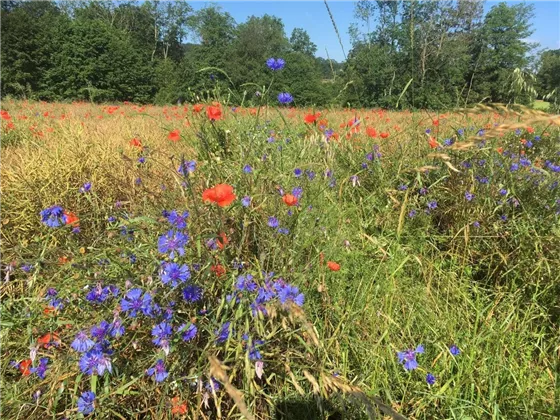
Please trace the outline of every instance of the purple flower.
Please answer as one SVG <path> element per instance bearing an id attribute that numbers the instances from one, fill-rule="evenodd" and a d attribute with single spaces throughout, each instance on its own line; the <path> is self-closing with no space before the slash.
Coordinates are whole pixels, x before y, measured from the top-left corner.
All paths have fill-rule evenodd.
<path id="1" fill-rule="evenodd" d="M 417 215 L 417 211 L 413 209 L 408 213 L 408 217 L 411 218 L 413 218 Z"/>
<path id="2" fill-rule="evenodd" d="M 30 370 L 31 373 L 36 373 L 39 378 L 41 379 L 45 379 L 46 370 L 48 369 L 48 365 L 49 359 L 45 357 L 44 358 L 40 358 L 38 367 L 32 368 Z"/>
<path id="3" fill-rule="evenodd" d="M 152 329 L 151 333 L 154 338 L 152 340 L 153 343 L 163 348 L 169 348 L 169 339 L 172 333 L 172 326 L 164 321 L 159 324 L 155 325 Z"/>
<path id="4" fill-rule="evenodd" d="M 238 276 L 237 280 L 236 285 L 237 290 L 242 291 L 255 292 L 257 289 L 257 284 L 254 282 L 253 277 L 251 274 L 244 274 L 246 275 L 242 275 Z"/>
<path id="5" fill-rule="evenodd" d="M 146 374 L 149 376 L 154 376 L 155 381 L 157 382 L 161 382 L 165 380 L 168 376 L 169 374 L 165 369 L 164 361 L 162 359 L 158 359 L 154 367 L 147 369 Z"/>
<path id="6" fill-rule="evenodd" d="M 130 290 L 120 302 L 121 308 L 124 311 L 129 312 L 129 316 L 136 317 L 139 310 L 143 313 L 148 316 L 152 316 L 152 299 L 151 295 L 147 292 L 142 295 L 142 290 L 138 288 L 135 288 Z"/>
<path id="7" fill-rule="evenodd" d="M 174 227 L 178 229 L 185 229 L 187 225 L 186 219 L 189 217 L 189 212 L 185 211 L 181 214 L 180 214 L 175 210 L 172 211 L 167 214 L 167 219 L 170 224 Z"/>
<path id="8" fill-rule="evenodd" d="M 243 167 L 243 171 L 245 174 L 249 174 L 253 173 L 253 170 L 251 166 L 247 164 Z"/>
<path id="9" fill-rule="evenodd" d="M 64 211 L 62 207 L 56 205 L 45 209 L 40 212 L 41 222 L 48 226 L 52 228 L 56 228 L 66 224 L 66 216 L 64 215 Z"/>
<path id="10" fill-rule="evenodd" d="M 82 393 L 78 400 L 77 404 L 79 412 L 85 415 L 91 414 L 94 410 L 94 404 L 96 397 L 95 393 L 91 391 L 87 391 Z"/>
<path id="11" fill-rule="evenodd" d="M 284 235 L 288 235 L 289 233 L 289 229 L 284 227 L 281 227 L 277 229 L 277 232 Z"/>
<path id="12" fill-rule="evenodd" d="M 301 307 L 303 305 L 305 298 L 303 294 L 304 293 L 300 293 L 298 287 L 288 284 L 284 284 L 277 287 L 278 293 L 278 297 L 282 305 L 284 305 L 289 302 L 292 302 Z"/>
<path id="13" fill-rule="evenodd" d="M 176 263 L 165 262 L 162 266 L 160 274 L 162 283 L 165 285 L 170 284 L 174 289 L 178 284 L 179 282 L 183 283 L 189 279 L 190 279 L 191 275 L 189 267 L 185 263 L 180 266 Z"/>
<path id="14" fill-rule="evenodd" d="M 245 207 L 246 207 L 250 206 L 251 202 L 251 197 L 247 196 L 245 196 L 241 201 L 242 206 Z"/>
<path id="15" fill-rule="evenodd" d="M 454 356 L 457 356 L 461 353 L 460 352 L 459 348 L 455 345 L 451 345 L 449 348 L 450 353 Z"/>
<path id="16" fill-rule="evenodd" d="M 105 336 L 109 333 L 111 326 L 112 325 L 107 322 L 108 321 L 102 320 L 99 325 L 96 325 L 91 328 L 91 336 L 95 339 L 100 342 L 105 339 Z"/>
<path id="17" fill-rule="evenodd" d="M 79 362 L 79 366 L 82 372 L 91 375 L 96 374 L 103 375 L 105 371 L 112 372 L 112 368 L 111 361 L 108 356 L 101 351 L 97 349 L 93 349 L 83 354 Z"/>
<path id="18" fill-rule="evenodd" d="M 474 194 L 470 193 L 472 192 L 467 191 L 466 190 L 465 195 L 466 200 L 470 202 L 474 197 Z"/>
<path id="19" fill-rule="evenodd" d="M 90 191 L 92 186 L 91 182 L 86 182 L 88 183 L 83 184 L 83 186 L 79 188 L 79 192 L 82 193 L 86 193 Z"/>
<path id="20" fill-rule="evenodd" d="M 285 61 L 281 58 L 270 58 L 266 60 L 266 63 L 267 67 L 273 71 L 275 71 L 283 69 L 285 65 Z"/>
<path id="21" fill-rule="evenodd" d="M 508 191 L 507 190 L 502 188 L 502 189 L 499 190 L 499 194 L 503 196 L 507 195 Z"/>
<path id="22" fill-rule="evenodd" d="M 433 374 L 429 373 L 426 376 L 426 382 L 431 386 L 435 384 L 436 380 L 435 376 Z"/>
<path id="23" fill-rule="evenodd" d="M 269 227 L 273 228 L 277 228 L 279 224 L 279 222 L 277 218 L 273 216 L 270 216 L 267 223 Z"/>
<path id="24" fill-rule="evenodd" d="M 473 225 L 475 228 L 479 228 L 480 226 L 480 222 L 476 221 L 474 223 L 473 221 Z"/>
<path id="25" fill-rule="evenodd" d="M 182 291 L 183 297 L 185 301 L 189 303 L 193 303 L 199 301 L 202 297 L 202 291 L 203 291 L 201 287 L 194 285 L 189 285 Z"/>
<path id="26" fill-rule="evenodd" d="M 125 329 L 120 318 L 115 318 L 111 324 L 110 327 L 110 333 L 111 337 L 116 338 L 118 338 L 124 335 Z"/>
<path id="27" fill-rule="evenodd" d="M 299 178 L 302 174 L 302 170 L 299 168 L 295 168 L 293 172 L 296 178 Z"/>
<path id="28" fill-rule="evenodd" d="M 278 101 L 282 104 L 288 104 L 294 101 L 292 95 L 286 92 L 283 92 L 278 94 Z"/>
<path id="29" fill-rule="evenodd" d="M 292 189 L 292 194 L 298 199 L 300 199 L 303 193 L 303 188 L 299 186 Z"/>
<path id="30" fill-rule="evenodd" d="M 231 330 L 231 322 L 228 321 L 221 326 L 219 330 L 215 331 L 217 337 L 216 340 L 216 344 L 221 344 L 225 342 L 229 337 Z"/>
<path id="31" fill-rule="evenodd" d="M 194 339 L 195 338 L 198 331 L 197 326 L 191 323 L 187 329 L 186 327 L 186 329 L 182 335 L 183 342 L 184 341 L 190 341 Z M 181 331 L 184 327 L 186 325 L 183 325 L 179 330 Z"/>
<path id="32" fill-rule="evenodd" d="M 170 230 L 165 234 L 159 237 L 158 242 L 158 248 L 159 252 L 163 254 L 168 253 L 170 258 L 174 258 L 177 253 L 182 256 L 185 254 L 184 246 L 188 243 L 189 239 L 190 239 L 188 235 L 178 231 Z"/>
<path id="33" fill-rule="evenodd" d="M 196 168 L 196 162 L 194 161 L 188 161 L 182 160 L 182 161 L 177 171 L 184 176 L 186 176 L 189 174 L 194 172 Z"/>
<path id="34" fill-rule="evenodd" d="M 83 331 L 79 331 L 71 345 L 74 350 L 81 353 L 84 353 L 90 350 L 95 344 L 95 342 L 89 338 L 89 336 Z"/>
<path id="35" fill-rule="evenodd" d="M 421 344 L 415 349 L 411 349 L 400 352 L 397 352 L 397 357 L 398 355 L 399 362 L 404 364 L 404 368 L 409 371 L 416 369 L 418 366 L 416 359 L 416 354 L 424 354 L 424 348 Z"/>
<path id="36" fill-rule="evenodd" d="M 428 201 L 427 206 L 429 210 L 433 210 L 437 208 L 438 204 L 437 205 L 437 201 L 433 200 L 429 202 Z"/>

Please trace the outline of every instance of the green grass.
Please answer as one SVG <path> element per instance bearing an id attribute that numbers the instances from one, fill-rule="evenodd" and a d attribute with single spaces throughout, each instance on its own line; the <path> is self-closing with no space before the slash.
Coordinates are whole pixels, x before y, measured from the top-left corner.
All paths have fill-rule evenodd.
<path id="1" fill-rule="evenodd" d="M 550 103 L 546 101 L 540 100 L 535 100 L 533 104 L 533 108 L 537 110 L 547 111 L 550 107 Z"/>
<path id="2" fill-rule="evenodd" d="M 302 124 L 303 115 L 268 114 L 268 124 L 250 115 L 233 116 L 213 124 L 190 114 L 192 128 L 182 130 L 182 141 L 172 144 L 165 137 L 184 120 L 165 121 L 158 108 L 143 116 L 124 108 L 129 118 L 114 116 L 91 122 L 78 112 L 47 139 L 32 137 L 22 127 L 7 134 L 19 137 L 4 150 L 11 157 L 3 166 L 3 267 L 14 260 L 10 280 L 2 283 L 2 416 L 8 418 L 75 418 L 77 399 L 83 391 L 96 390 L 96 418 L 170 418 L 171 397 L 187 402 L 188 418 L 240 418 L 240 410 L 224 387 L 203 406 L 203 394 L 190 383 L 227 374 L 232 385 L 240 391 L 249 412 L 257 418 L 368 418 L 368 410 L 398 413 L 410 418 L 553 418 L 557 415 L 560 269 L 557 209 L 558 192 L 551 187 L 559 175 L 551 169 L 510 171 L 511 159 L 496 151 L 496 147 L 519 151 L 519 135 L 508 129 L 504 138 L 488 129 L 485 145 L 455 149 L 430 150 L 424 132 L 434 118 L 417 113 L 395 113 L 379 116 L 374 112 L 357 111 L 371 118 L 366 123 L 391 132 L 389 140 L 371 139 L 360 133 L 348 140 L 326 142 L 316 129 Z M 119 298 L 93 307 L 84 297 L 99 281 L 126 289 L 127 283 L 151 292 L 161 305 L 176 300 L 173 324 L 196 322 L 199 338 L 186 344 L 175 334 L 168 357 L 152 344 L 151 328 L 163 318 L 130 318 L 121 313 L 127 329 L 122 339 L 111 339 L 113 372 L 102 376 L 82 374 L 78 366 L 79 354 L 69 348 L 76 333 L 104 320 L 111 321 Z M 162 260 L 170 260 L 158 252 L 157 239 L 170 228 L 161 213 L 165 209 L 189 210 L 189 246 L 177 261 L 191 266 L 191 282 L 205 289 L 201 303 L 184 303 L 180 290 L 162 286 L 158 271 Z M 253 298 L 243 292 L 237 305 L 224 298 L 234 291 L 239 272 L 231 265 L 240 260 L 259 285 L 264 285 L 263 270 L 296 285 L 305 295 L 304 311 L 270 302 L 268 317 L 253 317 L 249 306 Z M 38 357 L 50 358 L 46 378 L 24 377 L 9 362 L 24 360 L 41 335 L 57 330 L 63 344 L 58 348 L 38 348 Z M 523 131 L 522 136 L 536 144 L 525 151 L 532 164 L 552 158 L 558 150 L 558 129 L 527 122 L 536 132 Z M 440 144 L 463 126 L 467 131 L 460 144 L 481 140 L 475 133 L 496 117 L 453 114 L 440 121 Z M 50 229 L 40 223 L 39 210 L 57 203 L 80 216 L 81 233 L 72 235 L 69 228 Z M 225 208 L 201 201 L 202 190 L 220 183 L 233 184 L 237 200 Z M 248 356 L 245 331 L 254 339 L 263 338 L 264 377 L 255 377 L 256 365 Z M 396 353 L 423 344 L 426 353 L 416 356 L 420 367 L 408 373 L 399 362 Z M 44 315 L 47 288 L 55 287 L 66 306 L 55 316 Z M 171 377 L 159 385 L 144 374 L 158 358 L 164 358 Z M 303 189 L 299 207 L 286 207 L 277 188 L 286 193 L 300 185 Z M 335 128 L 356 114 L 338 109 L 322 115 Z M 197 161 L 197 169 L 186 178 L 176 174 L 180 156 Z M 140 151 L 127 145 L 134 132 L 141 131 L 146 165 L 136 164 Z M 235 328 L 226 344 L 215 344 L 215 331 L 228 320 Z M 223 250 L 208 248 L 207 243 L 224 232 L 230 241 Z M 289 233 L 281 234 L 267 225 L 269 216 L 276 216 Z M 215 356 L 229 368 L 225 372 L 210 365 L 208 356 Z M 82 195 L 77 190 L 87 179 L 93 182 L 92 193 Z M 220 264 L 227 269 L 226 275 L 217 278 L 211 267 Z M 327 260 L 341 264 L 340 272 L 327 270 Z M 19 269 L 24 262 L 37 264 L 29 274 Z M 134 231 L 133 240 L 121 235 L 121 226 Z M 428 371 L 437 377 L 433 387 L 424 381 Z M 499 122 L 514 125 L 518 116 L 509 115 Z M 249 208 L 239 204 L 245 194 L 253 198 Z M 385 117 L 402 126 L 401 131 L 391 129 Z M 457 357 L 448 352 L 453 343 L 462 351 Z M 476 195 L 471 203 L 464 198 L 467 189 Z M 244 174 L 242 167 L 250 163 L 254 173 Z M 435 200 L 438 207 L 426 212 L 428 203 Z M 296 179 L 294 168 L 302 168 L 304 175 Z M 60 256 L 70 257 L 70 263 L 60 264 Z M 305 176 L 305 169 L 316 174 L 313 180 Z M 102 114 L 99 108 L 89 107 L 88 112 Z M 381 152 L 380 160 L 367 154 Z M 430 172 L 415 169 L 430 165 Z M 475 177 L 488 177 L 488 185 Z M 273 130 L 275 142 L 267 142 Z"/>

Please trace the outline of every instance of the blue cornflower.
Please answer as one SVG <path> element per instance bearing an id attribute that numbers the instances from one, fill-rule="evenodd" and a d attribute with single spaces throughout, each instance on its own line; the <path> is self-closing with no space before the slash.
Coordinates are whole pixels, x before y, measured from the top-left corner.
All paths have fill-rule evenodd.
<path id="1" fill-rule="evenodd" d="M 408 188 L 408 186 L 404 184 L 400 184 L 402 185 L 399 185 L 398 189 L 402 191 L 406 191 Z"/>
<path id="2" fill-rule="evenodd" d="M 506 222 L 508 218 L 507 219 L 507 215 L 504 214 L 500 216 L 500 219 L 505 222 Z"/>
<path id="3" fill-rule="evenodd" d="M 95 410 L 94 404 L 96 397 L 95 393 L 91 391 L 87 391 L 82 393 L 78 400 L 77 404 L 79 412 L 85 415 L 91 414 Z"/>
<path id="4" fill-rule="evenodd" d="M 294 101 L 292 95 L 286 92 L 283 92 L 278 94 L 278 101 L 282 104 L 288 104 Z"/>
<path id="5" fill-rule="evenodd" d="M 427 206 L 429 210 L 433 210 L 437 208 L 438 204 L 437 205 L 437 201 L 433 200 L 429 202 L 428 201 Z"/>
<path id="6" fill-rule="evenodd" d="M 413 209 L 408 213 L 408 217 L 410 218 L 414 218 L 417 215 L 417 211 Z"/>
<path id="7" fill-rule="evenodd" d="M 453 145 L 454 142 L 453 139 L 449 138 L 444 140 L 444 145 L 448 147 L 452 145 Z"/>
<path id="8" fill-rule="evenodd" d="M 247 164 L 243 167 L 243 171 L 245 174 L 249 174 L 253 173 L 253 171 L 252 167 L 248 164 Z"/>
<path id="9" fill-rule="evenodd" d="M 179 282 L 183 283 L 189 279 L 190 279 L 191 275 L 189 267 L 185 263 L 180 266 L 176 263 L 165 262 L 162 266 L 160 276 L 161 276 L 161 280 L 164 285 L 170 284 L 173 288 L 177 286 Z"/>
<path id="10" fill-rule="evenodd" d="M 306 170 L 305 173 L 309 180 L 310 181 L 312 181 L 316 176 L 315 172 L 314 172 L 310 170 Z"/>
<path id="11" fill-rule="evenodd" d="M 184 176 L 186 176 L 189 174 L 194 172 L 196 168 L 196 162 L 194 161 L 188 161 L 182 160 L 182 161 L 177 171 Z"/>
<path id="12" fill-rule="evenodd" d="M 79 362 L 79 366 L 82 372 L 91 375 L 96 374 L 103 375 L 105 371 L 112 372 L 112 368 L 111 361 L 103 352 L 97 349 L 93 349 L 83 354 Z"/>
<path id="13" fill-rule="evenodd" d="M 460 354 L 460 349 L 455 345 L 451 345 L 449 348 L 450 353 L 454 356 L 456 356 Z"/>
<path id="14" fill-rule="evenodd" d="M 436 380 L 435 376 L 433 374 L 429 373 L 426 376 L 426 382 L 431 386 L 435 384 Z"/>
<path id="15" fill-rule="evenodd" d="M 277 218 L 273 216 L 270 216 L 267 223 L 269 227 L 273 228 L 277 228 L 279 224 L 279 222 Z"/>
<path id="16" fill-rule="evenodd" d="M 146 157 L 143 156 L 138 158 L 138 162 L 141 164 L 144 164 L 146 161 Z"/>
<path id="17" fill-rule="evenodd" d="M 74 340 L 71 344 L 71 348 L 78 352 L 83 353 L 89 351 L 95 344 L 95 342 L 89 338 L 89 336 L 83 331 L 79 331 Z"/>
<path id="18" fill-rule="evenodd" d="M 188 235 L 179 231 L 169 230 L 166 234 L 159 237 L 158 242 L 158 249 L 160 253 L 169 253 L 169 258 L 174 258 L 177 253 L 182 256 L 185 254 L 184 246 L 188 243 L 189 239 L 190 239 Z"/>
<path id="19" fill-rule="evenodd" d="M 53 228 L 59 227 L 66 224 L 66 216 L 64 215 L 64 211 L 62 207 L 56 205 L 45 209 L 40 212 L 41 222 L 50 227 Z"/>
<path id="20" fill-rule="evenodd" d="M 245 347 L 249 354 L 249 360 L 255 361 L 257 360 L 261 360 L 262 356 L 260 352 L 257 347 L 261 346 L 266 342 L 263 340 L 251 340 L 247 334 L 244 334 L 242 338 L 246 341 L 250 342 L 250 345 L 246 345 Z"/>
<path id="21" fill-rule="evenodd" d="M 107 220 L 107 221 L 111 223 L 111 222 L 115 222 L 116 221 L 116 217 L 114 216 L 109 216 Z"/>
<path id="22" fill-rule="evenodd" d="M 297 168 L 293 170 L 295 177 L 299 178 L 302 174 L 302 170 L 299 168 Z"/>
<path id="23" fill-rule="evenodd" d="M 27 273 L 31 272 L 33 270 L 34 266 L 33 264 L 24 264 L 20 267 L 21 269 L 21 270 Z"/>
<path id="24" fill-rule="evenodd" d="M 133 317 L 137 316 L 138 311 L 140 311 L 146 315 L 150 316 L 152 313 L 152 298 L 150 294 L 146 292 L 142 295 L 143 291 L 139 288 L 135 288 L 130 290 L 120 302 L 121 310 L 129 312 L 129 316 Z"/>
<path id="25" fill-rule="evenodd" d="M 169 339 L 172 333 L 172 326 L 164 321 L 159 324 L 155 325 L 152 330 L 151 333 L 153 337 L 152 341 L 154 344 L 165 348 L 169 346 Z"/>
<path id="26" fill-rule="evenodd" d="M 474 223 L 473 221 L 473 225 L 475 228 L 479 228 L 480 227 L 480 223 L 479 221 L 475 221 Z"/>
<path id="27" fill-rule="evenodd" d="M 231 322 L 228 321 L 221 326 L 219 330 L 215 331 L 217 338 L 216 337 L 216 342 L 217 344 L 221 344 L 225 342 L 229 337 L 231 330 Z"/>
<path id="28" fill-rule="evenodd" d="M 189 303 L 193 303 L 199 301 L 202 297 L 202 293 L 203 291 L 201 287 L 194 285 L 189 285 L 182 291 L 183 297 L 185 301 Z"/>
<path id="29" fill-rule="evenodd" d="M 220 385 L 218 381 L 214 378 L 212 377 L 210 381 L 205 384 L 205 389 L 209 392 L 217 391 L 220 389 Z"/>
<path id="30" fill-rule="evenodd" d="M 110 336 L 114 338 L 118 338 L 124 335 L 125 329 L 120 318 L 115 318 L 111 324 L 110 331 Z"/>
<path id="31" fill-rule="evenodd" d="M 36 373 L 39 378 L 41 379 L 45 379 L 46 370 L 48 369 L 48 365 L 49 359 L 45 357 L 44 358 L 40 358 L 38 366 L 34 368 L 31 368 L 30 371 L 32 373 Z"/>
<path id="32" fill-rule="evenodd" d="M 88 292 L 86 296 L 86 300 L 93 303 L 102 303 L 111 297 L 118 295 L 119 291 L 117 287 L 112 285 L 103 287 L 99 282 L 93 289 Z"/>
<path id="33" fill-rule="evenodd" d="M 281 227 L 277 229 L 277 232 L 284 235 L 288 235 L 289 233 L 289 229 L 284 227 Z"/>
<path id="34" fill-rule="evenodd" d="M 241 201 L 241 203 L 243 207 L 247 207 L 250 206 L 251 202 L 251 197 L 247 196 L 245 196 Z"/>
<path id="35" fill-rule="evenodd" d="M 463 136 L 465 131 L 465 130 L 461 128 L 462 129 L 458 129 L 457 131 L 460 136 Z"/>
<path id="36" fill-rule="evenodd" d="M 514 162 L 515 163 L 512 163 L 510 167 L 510 171 L 513 172 L 517 171 L 519 168 L 519 164 Z"/>
<path id="37" fill-rule="evenodd" d="M 185 229 L 187 226 L 187 222 L 186 220 L 189 216 L 189 212 L 185 211 L 181 214 L 179 214 L 176 210 L 172 210 L 174 211 L 169 212 L 166 217 L 169 223 L 173 226 L 178 229 Z"/>
<path id="38" fill-rule="evenodd" d="M 186 327 L 186 329 L 182 335 L 182 339 L 185 341 L 190 341 L 194 339 L 198 331 L 197 326 L 191 323 L 187 329 Z M 182 330 L 185 326 L 184 324 L 179 330 Z"/>
<path id="39" fill-rule="evenodd" d="M 428 193 L 428 189 L 424 187 L 423 187 L 419 189 L 419 194 L 423 196 L 424 196 Z"/>
<path id="40" fill-rule="evenodd" d="M 300 293 L 298 287 L 288 284 L 283 285 L 278 291 L 278 297 L 282 305 L 284 305 L 290 301 L 301 307 L 303 305 L 305 298 L 303 294 L 304 293 Z"/>
<path id="41" fill-rule="evenodd" d="M 300 199 L 303 193 L 303 188 L 299 186 L 292 189 L 292 196 L 293 194 L 296 198 Z"/>
<path id="42" fill-rule="evenodd" d="M 507 195 L 508 191 L 507 190 L 502 188 L 502 189 L 499 190 L 500 195 L 504 196 Z"/>
<path id="43" fill-rule="evenodd" d="M 281 58 L 270 58 L 266 60 L 266 64 L 268 68 L 274 71 L 280 70 L 284 68 L 285 64 L 285 60 Z"/>
<path id="44" fill-rule="evenodd" d="M 97 340 L 97 341 L 101 342 L 109 332 L 111 327 L 111 324 L 104 320 L 102 320 L 99 325 L 94 325 L 91 329 L 91 336 Z"/>
<path id="45" fill-rule="evenodd" d="M 428 127 L 425 131 L 426 134 L 430 134 L 431 133 L 431 129 L 429 128 Z"/>
<path id="46" fill-rule="evenodd" d="M 250 274 L 244 274 L 246 275 L 242 275 L 238 276 L 237 280 L 236 285 L 237 290 L 242 291 L 244 291 L 253 292 L 257 290 L 257 285 L 253 279 L 253 276 Z"/>
<path id="47" fill-rule="evenodd" d="M 470 193 L 472 192 L 467 191 L 466 190 L 465 195 L 466 200 L 470 202 L 474 197 L 474 194 Z"/>
<path id="48" fill-rule="evenodd" d="M 92 183 L 90 182 L 86 182 L 81 188 L 80 186 L 79 192 L 82 193 L 86 193 L 90 191 L 92 186 Z"/>
<path id="49" fill-rule="evenodd" d="M 415 349 L 411 349 L 400 352 L 396 352 L 400 363 L 403 363 L 405 369 L 410 371 L 415 369 L 419 366 L 416 360 L 416 354 L 424 354 L 424 348 L 421 344 Z"/>
<path id="50" fill-rule="evenodd" d="M 149 376 L 154 376 L 156 382 L 161 382 L 165 380 L 168 376 L 169 374 L 165 369 L 164 361 L 162 359 L 158 359 L 154 367 L 147 369 L 146 374 Z"/>

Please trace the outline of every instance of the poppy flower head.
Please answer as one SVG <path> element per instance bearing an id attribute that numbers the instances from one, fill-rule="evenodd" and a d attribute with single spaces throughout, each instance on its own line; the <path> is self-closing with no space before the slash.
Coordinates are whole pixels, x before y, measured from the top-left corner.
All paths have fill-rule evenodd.
<path id="1" fill-rule="evenodd" d="M 18 370 L 21 372 L 22 376 L 28 376 L 31 374 L 32 360 L 30 359 L 25 359 L 16 365 Z"/>
<path id="2" fill-rule="evenodd" d="M 382 132 L 380 135 L 381 138 L 385 139 L 389 137 L 389 133 L 387 132 Z"/>
<path id="3" fill-rule="evenodd" d="M 305 115 L 304 119 L 305 123 L 310 124 L 316 122 L 318 118 L 319 118 L 321 114 L 318 112 L 314 114 L 309 114 Z"/>
<path id="4" fill-rule="evenodd" d="M 79 219 L 77 215 L 72 212 L 68 211 L 65 211 L 64 214 L 64 218 L 67 225 L 79 225 Z"/>
<path id="5" fill-rule="evenodd" d="M 216 121 L 221 119 L 222 117 L 222 112 L 220 107 L 218 106 L 208 106 L 206 110 L 208 118 L 211 120 Z"/>
<path id="6" fill-rule="evenodd" d="M 287 206 L 294 206 L 298 204 L 298 198 L 291 194 L 285 194 L 282 199 Z"/>
<path id="7" fill-rule="evenodd" d="M 219 277 L 223 276 L 226 272 L 225 268 L 222 265 L 218 264 L 217 265 L 213 265 L 210 269 L 212 273 L 213 273 L 218 277 Z"/>
<path id="8" fill-rule="evenodd" d="M 142 148 L 142 144 L 140 140 L 136 138 L 134 138 L 129 142 L 130 146 L 141 148 Z"/>
<path id="9" fill-rule="evenodd" d="M 179 130 L 174 130 L 170 132 L 168 136 L 168 139 L 174 142 L 177 142 L 180 138 L 180 134 Z"/>
<path id="10" fill-rule="evenodd" d="M 377 137 L 377 133 L 374 127 L 367 127 L 366 129 L 366 133 L 368 137 L 373 138 Z"/>
<path id="11" fill-rule="evenodd" d="M 332 271 L 339 271 L 340 269 L 340 264 L 337 263 L 332 261 L 328 261 L 327 264 L 328 268 Z"/>
<path id="12" fill-rule="evenodd" d="M 233 192 L 233 186 L 226 184 L 219 184 L 212 188 L 207 189 L 203 192 L 202 197 L 204 201 L 209 201 L 217 203 L 221 207 L 225 207 L 230 205 L 236 198 L 235 194 Z"/>
<path id="13" fill-rule="evenodd" d="M 195 104 L 193 107 L 193 111 L 197 113 L 201 111 L 205 107 L 201 104 Z"/>
<path id="14" fill-rule="evenodd" d="M 437 148 L 438 144 L 435 138 L 434 137 L 430 137 L 428 143 L 431 149 Z"/>
<path id="15" fill-rule="evenodd" d="M 187 407 L 186 403 L 181 401 L 179 397 L 180 396 L 175 396 L 175 397 L 171 399 L 172 407 L 171 413 L 175 415 L 183 415 L 187 413 Z"/>

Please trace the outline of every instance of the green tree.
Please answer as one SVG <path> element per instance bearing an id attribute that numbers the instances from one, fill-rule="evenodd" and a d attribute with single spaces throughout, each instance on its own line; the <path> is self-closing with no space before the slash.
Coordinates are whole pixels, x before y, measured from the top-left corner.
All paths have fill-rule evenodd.
<path id="1" fill-rule="evenodd" d="M 558 112 L 558 107 L 560 107 L 560 49 L 546 51 L 541 54 L 538 71 L 536 76 L 538 93 L 540 97 L 551 102 L 554 106 L 554 111 Z"/>
<path id="2" fill-rule="evenodd" d="M 312 42 L 308 33 L 304 29 L 300 28 L 294 28 L 290 37 L 290 45 L 293 51 L 302 53 L 313 57 L 317 50 L 317 46 Z"/>

